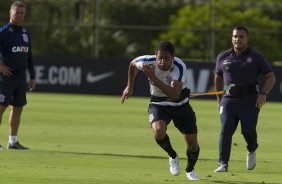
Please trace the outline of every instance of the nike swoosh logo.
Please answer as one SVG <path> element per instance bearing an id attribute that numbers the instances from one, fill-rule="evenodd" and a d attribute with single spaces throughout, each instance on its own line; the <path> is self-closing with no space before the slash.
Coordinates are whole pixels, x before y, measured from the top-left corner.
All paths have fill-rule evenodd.
<path id="1" fill-rule="evenodd" d="M 97 75 L 92 75 L 92 74 L 91 70 L 87 75 L 86 77 L 86 81 L 89 83 L 94 83 L 102 80 L 109 77 L 114 75 L 116 73 L 113 71 Z"/>

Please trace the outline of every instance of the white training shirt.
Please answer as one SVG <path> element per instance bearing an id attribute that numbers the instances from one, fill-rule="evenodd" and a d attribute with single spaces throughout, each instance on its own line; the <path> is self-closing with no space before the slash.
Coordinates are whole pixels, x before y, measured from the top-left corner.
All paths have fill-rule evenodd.
<path id="1" fill-rule="evenodd" d="M 170 85 L 172 80 L 182 81 L 183 85 L 183 89 L 186 88 L 185 83 L 186 66 L 184 62 L 180 59 L 176 57 L 175 57 L 169 70 L 165 71 L 160 70 L 158 66 L 157 65 L 157 60 L 156 55 L 143 55 L 145 56 L 140 56 L 134 59 L 136 61 L 136 65 L 139 70 L 142 70 L 143 65 L 154 65 L 155 67 L 155 73 L 158 78 L 163 82 L 166 84 Z M 167 97 L 159 88 L 152 84 L 153 82 L 149 80 L 150 88 L 150 94 L 157 97 Z M 152 102 L 150 103 L 162 105 L 178 106 L 183 104 L 187 102 L 188 101 L 188 97 L 182 101 L 177 103 L 169 101 L 157 102 Z"/>

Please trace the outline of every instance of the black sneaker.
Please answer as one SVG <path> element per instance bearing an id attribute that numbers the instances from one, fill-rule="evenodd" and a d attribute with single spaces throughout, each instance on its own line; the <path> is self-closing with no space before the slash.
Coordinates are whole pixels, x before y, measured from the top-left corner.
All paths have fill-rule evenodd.
<path id="1" fill-rule="evenodd" d="M 18 142 L 16 142 L 16 143 L 12 145 L 9 143 L 8 145 L 8 149 L 16 149 L 25 150 L 30 149 L 22 145 Z"/>
<path id="2" fill-rule="evenodd" d="M 0 146 L 0 151 L 2 150 L 6 150 L 5 149 L 1 144 Z"/>

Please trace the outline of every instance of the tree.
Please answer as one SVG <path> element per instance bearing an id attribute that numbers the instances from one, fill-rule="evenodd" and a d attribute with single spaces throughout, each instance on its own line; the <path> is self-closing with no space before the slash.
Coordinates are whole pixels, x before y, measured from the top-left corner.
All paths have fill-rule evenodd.
<path id="1" fill-rule="evenodd" d="M 157 38 L 162 31 L 166 29 L 168 23 L 168 19 L 170 15 L 175 13 L 179 8 L 183 4 L 178 4 L 164 3 L 162 4 L 154 2 L 148 3 L 134 3 L 133 1 L 129 1 L 126 3 L 116 3 L 104 1 L 101 4 L 101 8 L 100 31 L 101 35 L 100 48 L 100 55 L 106 57 L 104 56 L 121 57 L 133 57 L 137 55 L 144 54 L 154 54 L 154 48 L 151 44 L 152 39 Z"/>
<path id="2" fill-rule="evenodd" d="M 84 15 L 78 15 L 76 11 L 76 1 L 71 1 L 67 3 L 64 1 L 40 1 L 38 2 L 29 3 L 28 6 L 26 25 L 31 33 L 32 34 L 33 48 L 35 55 L 40 55 L 88 55 L 92 44 L 92 39 L 91 35 L 92 31 L 92 18 L 91 6 L 84 5 L 88 8 L 84 11 Z M 84 16 L 82 18 L 78 16 Z"/>
<path id="3" fill-rule="evenodd" d="M 263 11 L 261 7 L 254 7 L 242 6 L 242 1 L 233 1 L 217 0 L 215 8 L 215 22 L 214 27 L 216 40 L 215 41 L 215 51 L 217 55 L 221 51 L 231 47 L 231 36 L 232 28 L 238 25 L 243 25 L 247 26 L 250 32 L 250 40 L 251 38 L 250 46 L 261 50 L 269 61 L 272 62 L 281 58 L 282 58 L 282 53 L 279 51 L 282 49 L 282 45 L 280 39 L 279 34 L 272 34 L 275 33 L 279 33 L 282 27 L 282 22 L 271 17 Z M 171 40 L 176 46 L 176 54 L 185 58 L 192 58 L 206 60 L 210 52 L 206 50 L 210 42 L 210 4 L 206 3 L 200 6 L 194 5 L 187 5 L 180 9 L 177 14 L 170 17 L 170 27 L 169 31 L 165 32 L 160 35 L 158 40 L 163 39 Z"/>
<path id="4" fill-rule="evenodd" d="M 282 3 L 275 0 L 227 0 L 192 0 L 188 1 L 162 0 L 141 0 L 137 1 L 127 0 L 120 1 L 106 0 L 99 0 L 100 6 L 99 22 L 95 22 L 95 12 L 97 0 L 77 0 L 73 1 L 57 0 L 25 0 L 27 7 L 27 11 L 25 25 L 30 32 L 32 37 L 33 51 L 34 55 L 74 55 L 93 56 L 94 42 L 97 38 L 95 32 L 95 28 L 99 28 L 99 43 L 98 48 L 100 57 L 112 57 L 131 58 L 143 54 L 153 54 L 156 44 L 161 40 L 166 39 L 172 41 L 176 46 L 176 54 L 182 58 L 187 58 L 211 61 L 211 53 L 218 54 L 221 50 L 231 47 L 231 31 L 234 26 L 238 24 L 246 25 L 250 30 L 251 41 L 250 45 L 261 50 L 270 61 L 281 60 L 282 52 L 280 53 L 281 48 L 282 30 L 281 12 L 282 8 Z M 9 18 L 9 10 L 12 0 L 0 1 L 0 25 L 4 25 Z M 214 27 L 211 23 L 211 7 L 215 7 L 215 16 Z M 213 33 L 215 33 L 215 44 L 212 40 Z M 215 6 L 211 6 L 211 2 L 215 2 Z M 214 53 L 211 46 L 215 45 Z"/>

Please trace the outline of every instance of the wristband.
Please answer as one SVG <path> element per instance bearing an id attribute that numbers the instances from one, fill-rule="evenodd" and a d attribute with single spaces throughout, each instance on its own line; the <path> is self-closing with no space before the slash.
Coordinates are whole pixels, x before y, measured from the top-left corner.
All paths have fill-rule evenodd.
<path id="1" fill-rule="evenodd" d="M 262 91 L 263 92 L 259 92 L 260 95 L 266 95 L 264 96 L 268 95 L 266 93 Z"/>

